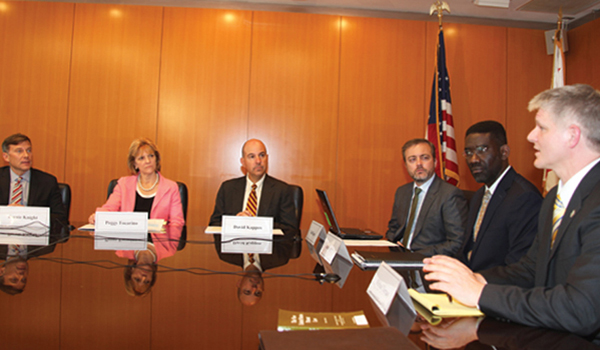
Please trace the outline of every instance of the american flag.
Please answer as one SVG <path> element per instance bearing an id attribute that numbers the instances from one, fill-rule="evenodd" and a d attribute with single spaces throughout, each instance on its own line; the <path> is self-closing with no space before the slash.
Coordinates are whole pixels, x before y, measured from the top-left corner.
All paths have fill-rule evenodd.
<path id="1" fill-rule="evenodd" d="M 449 183 L 458 186 L 459 182 L 458 157 L 457 157 L 455 137 L 451 103 L 449 74 L 448 76 L 446 65 L 443 30 L 440 28 L 438 37 L 436 63 L 433 82 L 427 130 L 426 131 L 426 138 L 436 146 L 436 153 L 437 165 L 436 174 Z"/>

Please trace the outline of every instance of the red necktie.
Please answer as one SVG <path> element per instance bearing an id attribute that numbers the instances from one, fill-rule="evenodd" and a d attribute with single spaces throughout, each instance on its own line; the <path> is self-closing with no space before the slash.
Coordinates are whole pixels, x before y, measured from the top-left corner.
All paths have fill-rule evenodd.
<path id="1" fill-rule="evenodd" d="M 15 183 L 15 185 L 12 192 L 10 204 L 21 204 L 22 200 L 23 185 L 22 184 L 22 176 L 19 176 L 19 177 Z"/>

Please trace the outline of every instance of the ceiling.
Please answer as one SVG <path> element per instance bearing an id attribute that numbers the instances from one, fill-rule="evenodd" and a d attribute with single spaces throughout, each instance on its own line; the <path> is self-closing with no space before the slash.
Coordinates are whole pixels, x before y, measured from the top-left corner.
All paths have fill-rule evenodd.
<path id="1" fill-rule="evenodd" d="M 435 0 L 240 0 L 135 0 L 72 0 L 71 2 L 106 3 L 184 7 L 215 8 L 315 13 L 355 16 L 378 17 L 437 21 L 436 17 L 429 15 L 429 9 Z M 558 10 L 562 6 L 564 19 L 570 29 L 599 17 L 600 13 L 600 0 L 446 0 L 452 13 L 444 15 L 444 22 L 482 24 L 541 29 L 551 29 L 556 27 Z M 508 8 L 481 6 L 474 2 L 509 3 Z"/>

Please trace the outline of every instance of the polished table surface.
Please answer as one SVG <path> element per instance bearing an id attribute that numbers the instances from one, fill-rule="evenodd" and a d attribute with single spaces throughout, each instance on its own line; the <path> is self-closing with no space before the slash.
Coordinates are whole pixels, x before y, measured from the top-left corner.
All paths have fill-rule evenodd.
<path id="1" fill-rule="evenodd" d="M 150 294 L 135 298 L 125 293 L 124 268 L 128 260 L 117 256 L 114 251 L 94 251 L 93 237 L 88 233 L 74 230 L 65 242 L 58 244 L 50 253 L 30 258 L 28 282 L 23 293 L 13 296 L 0 292 L 0 309 L 3 315 L 0 322 L 0 338 L 3 349 L 258 349 L 258 335 L 261 330 L 276 330 L 279 309 L 313 312 L 364 310 L 371 327 L 382 327 L 365 292 L 374 272 L 353 268 L 343 288 L 316 280 L 312 273 L 316 264 L 309 254 L 305 241 L 295 241 L 293 247 L 284 249 L 291 254 L 284 264 L 266 270 L 263 276 L 265 285 L 262 300 L 254 306 L 243 306 L 237 298 L 237 285 L 241 278 L 243 268 L 220 258 L 212 236 L 204 233 L 205 227 L 187 227 L 184 241 L 177 242 L 178 250 L 171 256 L 158 261 L 157 279 Z M 577 344 L 578 349 L 592 346 L 575 335 L 501 323 L 486 319 L 480 326 L 481 343 L 470 343 L 467 348 L 491 348 L 485 344 L 506 342 L 495 348 L 524 348 L 517 341 L 529 340 L 528 346 L 551 339 L 550 344 Z M 464 347 L 466 329 L 471 323 L 466 319 L 436 328 L 440 332 L 424 331 L 417 324 L 409 337 L 420 349 L 430 347 L 422 338 L 441 348 Z M 553 348 L 546 343 L 543 349 Z"/>

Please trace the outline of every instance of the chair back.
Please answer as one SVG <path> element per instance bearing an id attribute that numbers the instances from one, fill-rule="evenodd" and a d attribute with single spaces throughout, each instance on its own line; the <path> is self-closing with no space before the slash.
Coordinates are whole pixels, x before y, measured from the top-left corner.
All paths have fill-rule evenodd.
<path id="1" fill-rule="evenodd" d="M 62 202 L 67 214 L 67 220 L 71 219 L 70 218 L 71 193 L 71 190 L 69 185 L 65 183 L 58 183 L 59 190 L 61 197 Z"/>
<path id="2" fill-rule="evenodd" d="M 289 185 L 294 207 L 297 227 L 300 228 L 301 221 L 303 209 L 303 191 L 301 187 L 296 185 Z M 293 238 L 294 240 L 290 257 L 292 259 L 298 258 L 301 254 L 302 247 L 302 243 L 301 232 L 299 235 Z"/>
<path id="3" fill-rule="evenodd" d="M 303 206 L 303 190 L 300 186 L 294 185 L 289 185 L 295 211 L 296 223 L 297 227 L 300 227 L 301 220 L 302 216 Z"/>

